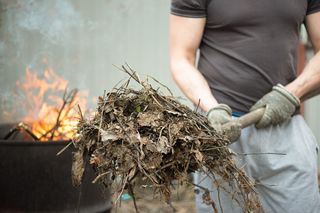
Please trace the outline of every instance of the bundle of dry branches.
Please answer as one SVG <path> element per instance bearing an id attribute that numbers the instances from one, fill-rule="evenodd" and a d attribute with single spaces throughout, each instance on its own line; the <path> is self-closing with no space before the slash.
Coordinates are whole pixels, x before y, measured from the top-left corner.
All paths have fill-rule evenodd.
<path id="1" fill-rule="evenodd" d="M 220 187 L 228 192 L 243 208 L 247 213 L 260 209 L 260 205 L 254 190 L 254 183 L 247 177 L 243 171 L 236 167 L 232 153 L 227 146 L 229 142 L 223 135 L 219 135 L 209 126 L 206 118 L 178 102 L 171 96 L 161 95 L 159 91 L 154 89 L 147 81 L 142 82 L 135 72 L 129 67 L 122 67 L 130 76 L 129 80 L 119 88 L 115 88 L 110 92 L 99 98 L 97 112 L 93 119 L 82 119 L 78 125 L 78 135 L 74 141 L 77 151 L 74 156 L 73 169 L 73 181 L 75 185 L 80 184 L 84 168 L 85 155 L 90 154 L 90 162 L 98 173 L 94 182 L 100 182 L 105 187 L 113 188 L 114 193 L 118 193 L 116 201 L 120 198 L 121 194 L 126 190 L 134 197 L 134 183 L 138 176 L 150 182 L 156 193 L 160 194 L 166 201 L 170 203 L 172 181 L 176 180 L 191 184 L 187 175 L 197 170 L 207 173 L 219 189 L 219 185 L 215 178 L 217 175 L 227 183 L 234 186 L 233 191 Z M 203 191 L 203 200 L 217 212 L 216 200 L 212 200 L 208 189 L 199 186 Z M 131 78 L 141 84 L 142 90 L 135 90 L 128 87 Z"/>

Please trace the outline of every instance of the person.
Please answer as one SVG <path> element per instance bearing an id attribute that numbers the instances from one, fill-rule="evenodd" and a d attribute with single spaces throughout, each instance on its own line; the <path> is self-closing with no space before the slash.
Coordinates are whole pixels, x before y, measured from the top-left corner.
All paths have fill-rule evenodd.
<path id="1" fill-rule="evenodd" d="M 299 107 L 301 102 L 320 93 L 320 0 L 185 0 L 171 0 L 170 29 L 170 67 L 173 78 L 182 91 L 194 104 L 199 106 L 207 115 L 210 125 L 219 132 L 224 131 L 233 143 L 230 147 L 238 156 L 239 165 L 243 166 L 248 175 L 257 183 L 256 188 L 264 212 L 295 213 L 313 213 L 320 212 L 320 201 L 317 178 L 317 142 L 299 112 Z M 315 53 L 304 69 L 301 75 L 297 76 L 297 50 L 299 39 L 299 29 L 304 23 L 313 46 Z M 265 111 L 261 119 L 255 124 L 241 130 L 241 125 L 232 118 L 263 107 Z M 218 209 L 226 213 L 237 212 L 242 212 L 242 208 L 227 195 L 221 196 Z M 209 180 L 202 173 L 196 173 L 194 179 L 195 183 L 210 188 L 211 196 L 217 200 L 217 191 Z M 196 198 L 197 212 L 212 212 L 212 208 L 203 204 L 200 193 Z M 230 129 L 223 129 L 222 125 L 229 121 L 233 121 Z"/>

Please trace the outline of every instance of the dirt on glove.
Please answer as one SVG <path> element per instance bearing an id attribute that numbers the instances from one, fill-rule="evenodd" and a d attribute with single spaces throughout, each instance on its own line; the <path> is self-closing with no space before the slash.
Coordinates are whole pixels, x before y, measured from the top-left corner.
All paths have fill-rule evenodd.
<path id="1" fill-rule="evenodd" d="M 107 93 L 103 97 L 99 97 L 97 109 L 93 118 L 87 119 L 82 117 L 77 126 L 77 135 L 74 139 L 75 149 L 72 172 L 74 185 L 80 185 L 86 161 L 90 162 L 96 172 L 97 176 L 93 182 L 99 182 L 102 187 L 112 191 L 115 198 L 114 203 L 119 203 L 122 193 L 127 192 L 135 199 L 135 187 L 142 187 L 141 180 L 145 181 L 145 186 L 151 187 L 156 195 L 170 204 L 173 182 L 194 185 L 190 179 L 189 174 L 196 171 L 201 171 L 208 174 L 218 189 L 227 191 L 243 208 L 247 212 L 258 212 L 261 206 L 254 190 L 254 182 L 240 169 L 236 165 L 234 161 L 234 154 L 228 147 L 229 141 L 222 135 L 217 134 L 209 125 L 206 117 L 181 104 L 171 95 L 163 95 L 159 88 L 155 89 L 147 81 L 141 81 L 138 75 L 129 67 L 121 67 L 131 77 L 123 85 Z M 219 200 L 212 200 L 208 189 L 198 186 L 203 194 L 203 201 L 213 207 L 214 211 L 218 211 L 216 204 Z M 217 175 L 227 183 L 234 186 L 232 191 L 220 186 L 216 179 Z M 141 89 L 133 89 L 129 87 L 132 80 L 137 82 Z M 160 87 L 165 87 L 154 79 Z M 138 209 L 135 202 L 136 211 Z"/>

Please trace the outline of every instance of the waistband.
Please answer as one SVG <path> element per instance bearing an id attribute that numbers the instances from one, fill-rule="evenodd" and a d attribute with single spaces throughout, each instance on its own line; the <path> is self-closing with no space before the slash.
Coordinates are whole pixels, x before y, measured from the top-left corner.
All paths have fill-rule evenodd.
<path id="1" fill-rule="evenodd" d="M 247 113 L 237 111 L 233 111 L 232 114 L 233 117 L 240 117 L 246 114 Z"/>
<path id="2" fill-rule="evenodd" d="M 232 114 L 233 117 L 240 117 L 246 114 L 245 112 L 233 111 Z M 300 108 L 298 108 L 293 114 L 292 116 L 300 114 Z"/>

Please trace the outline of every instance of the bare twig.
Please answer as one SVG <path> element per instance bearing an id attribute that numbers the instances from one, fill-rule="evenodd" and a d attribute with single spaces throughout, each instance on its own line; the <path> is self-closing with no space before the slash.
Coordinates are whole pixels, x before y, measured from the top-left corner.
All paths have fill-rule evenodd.
<path id="1" fill-rule="evenodd" d="M 64 152 L 72 143 L 73 145 L 73 143 L 71 140 L 69 143 L 56 154 L 56 156 L 58 156 Z"/>
<path id="2" fill-rule="evenodd" d="M 137 205 L 135 196 L 131 183 L 128 183 L 128 191 L 131 196 L 133 200 L 134 205 L 136 213 L 140 213 L 139 212 Z"/>
<path id="3" fill-rule="evenodd" d="M 61 118 L 63 112 L 65 113 L 64 117 L 68 115 L 70 111 L 73 107 L 70 105 L 73 103 L 78 92 L 78 90 L 76 89 L 70 91 L 70 93 L 67 93 L 67 87 L 64 92 L 62 105 L 59 110 L 58 113 L 54 126 L 43 134 L 40 138 L 40 140 L 46 138 L 48 138 L 49 140 L 53 140 L 55 133 L 61 125 L 61 120 L 62 122 L 63 118 Z M 48 135 L 50 135 L 49 138 L 48 137 Z"/>

